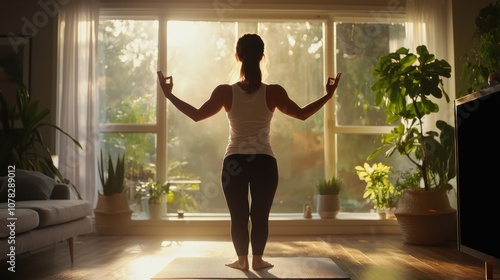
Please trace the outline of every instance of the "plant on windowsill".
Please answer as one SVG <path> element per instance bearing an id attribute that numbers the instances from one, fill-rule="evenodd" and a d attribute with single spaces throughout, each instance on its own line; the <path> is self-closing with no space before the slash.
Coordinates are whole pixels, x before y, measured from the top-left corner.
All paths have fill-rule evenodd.
<path id="1" fill-rule="evenodd" d="M 129 226 L 132 211 L 129 206 L 125 185 L 125 154 L 117 156 L 114 164 L 111 154 L 107 154 L 107 161 L 105 161 L 105 157 L 101 149 L 100 159 L 98 161 L 98 173 L 102 188 L 98 193 L 98 200 L 96 208 L 94 210 L 96 231 L 101 234 L 119 234 L 125 227 Z"/>
<path id="2" fill-rule="evenodd" d="M 148 196 L 149 218 L 156 220 L 161 219 L 167 212 L 167 204 L 168 196 L 170 192 L 170 182 L 161 183 L 157 182 L 150 178 L 147 182 L 142 184 L 141 188 L 146 190 Z"/>
<path id="3" fill-rule="evenodd" d="M 317 182 L 316 187 L 318 193 L 317 198 L 316 210 L 321 219 L 335 219 L 340 210 L 340 201 L 339 194 L 343 186 L 343 181 L 339 178 L 335 176 L 332 176 L 328 179 L 322 178 Z"/>
<path id="4" fill-rule="evenodd" d="M 187 171 L 185 168 L 189 163 L 185 161 L 170 161 L 168 168 L 168 175 L 167 180 L 170 184 L 168 200 L 168 213 L 177 213 L 178 218 L 184 218 L 185 213 L 198 212 L 199 210 L 200 187 L 201 181 L 198 176 Z"/>
<path id="5" fill-rule="evenodd" d="M 389 176 L 391 172 L 391 167 L 383 164 L 384 163 L 374 163 L 372 166 L 365 162 L 362 166 L 354 166 L 359 179 L 366 183 L 363 198 L 368 198 L 372 203 L 379 216 L 379 218 L 384 219 L 386 218 L 386 212 L 390 209 L 392 205 L 398 198 L 400 193 L 396 189 L 394 185 L 389 180 Z"/>
<path id="6" fill-rule="evenodd" d="M 451 74 L 451 66 L 444 60 L 436 59 L 434 55 L 430 54 L 425 44 L 417 47 L 417 54 L 410 53 L 408 49 L 402 47 L 395 52 L 380 57 L 375 67 L 373 74 L 378 77 L 371 89 L 376 94 L 375 105 L 384 107 L 387 117 L 385 121 L 389 124 L 400 123 L 388 133 L 382 135 L 380 147 L 369 156 L 368 160 L 373 159 L 381 150 L 386 149 L 385 156 L 389 157 L 397 153 L 407 158 L 421 175 L 423 185 L 408 185 L 402 194 L 395 212 L 405 242 L 410 244 L 423 245 L 435 245 L 448 242 L 453 234 L 456 210 L 451 207 L 446 193 L 453 188 L 449 181 L 455 177 L 455 161 L 454 128 L 443 120 L 438 120 L 435 125 L 439 131 L 424 128 L 424 117 L 440 112 L 436 101 L 443 98 L 449 103 L 449 98 L 443 87 L 443 78 L 449 78 Z M 424 202 L 429 204 L 423 205 L 416 202 Z M 421 225 L 413 225 L 418 221 Z"/>

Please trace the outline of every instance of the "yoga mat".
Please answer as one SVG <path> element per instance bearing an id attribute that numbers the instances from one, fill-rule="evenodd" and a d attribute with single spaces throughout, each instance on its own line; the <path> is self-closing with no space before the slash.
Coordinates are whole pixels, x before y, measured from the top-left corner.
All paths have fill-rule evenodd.
<path id="1" fill-rule="evenodd" d="M 351 279 L 329 258 L 301 257 L 269 257 L 263 259 L 275 265 L 274 267 L 257 270 L 242 271 L 237 269 L 226 267 L 225 264 L 235 260 L 233 259 L 214 257 L 178 257 L 169 263 L 154 276 L 150 280 L 189 279 L 250 279 L 254 278 L 263 279 Z"/>

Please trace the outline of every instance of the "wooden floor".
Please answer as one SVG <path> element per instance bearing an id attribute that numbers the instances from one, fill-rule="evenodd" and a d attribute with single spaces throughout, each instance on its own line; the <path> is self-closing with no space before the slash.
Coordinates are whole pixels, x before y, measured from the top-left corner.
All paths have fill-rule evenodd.
<path id="1" fill-rule="evenodd" d="M 7 267 L 4 261 L 0 279 L 18 279 L 25 280 L 48 279 L 52 280 L 67 279 L 105 280 L 110 279 L 133 280 L 144 280 L 149 279 L 176 257 L 203 256 L 225 257 L 234 255 L 233 247 L 229 240 L 189 240 L 180 241 L 165 239 L 160 236 L 108 236 L 88 235 L 78 237 L 75 242 L 75 261 L 71 266 L 67 244 L 62 243 L 28 254 L 17 256 L 15 273 L 7 272 Z M 485 279 L 484 262 L 458 251 L 454 244 L 435 247 L 405 245 L 399 235 L 353 235 L 349 236 L 335 235 L 333 236 L 271 237 L 264 255 L 276 257 L 329 257 L 353 280 L 401 280 L 480 279 Z M 494 270 L 494 279 L 500 279 L 500 272 L 497 266 Z"/>

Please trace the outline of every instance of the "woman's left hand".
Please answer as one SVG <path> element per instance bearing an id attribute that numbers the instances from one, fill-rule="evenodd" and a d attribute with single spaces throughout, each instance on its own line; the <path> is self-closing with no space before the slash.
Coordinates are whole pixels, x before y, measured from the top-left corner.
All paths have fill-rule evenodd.
<path id="1" fill-rule="evenodd" d="M 326 91 L 328 95 L 333 95 L 333 94 L 337 87 L 342 73 L 340 72 L 338 72 L 335 78 L 329 77 L 325 86 Z"/>

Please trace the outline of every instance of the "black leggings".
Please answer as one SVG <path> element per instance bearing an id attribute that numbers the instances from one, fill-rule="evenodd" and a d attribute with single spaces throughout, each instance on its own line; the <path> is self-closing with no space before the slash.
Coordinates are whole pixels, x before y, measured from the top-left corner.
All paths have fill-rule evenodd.
<path id="1" fill-rule="evenodd" d="M 262 154 L 252 155 L 235 154 L 227 156 L 224 160 L 221 175 L 223 191 L 231 217 L 231 236 L 234 247 L 238 256 L 248 255 L 249 237 L 251 240 L 253 255 L 263 255 L 264 250 L 268 239 L 268 225 L 269 215 L 273 202 L 278 183 L 278 171 L 276 159 L 271 156 Z M 249 217 L 251 222 L 251 232 L 249 236 Z M 251 202 L 250 207 L 248 193 L 250 189 Z"/>

